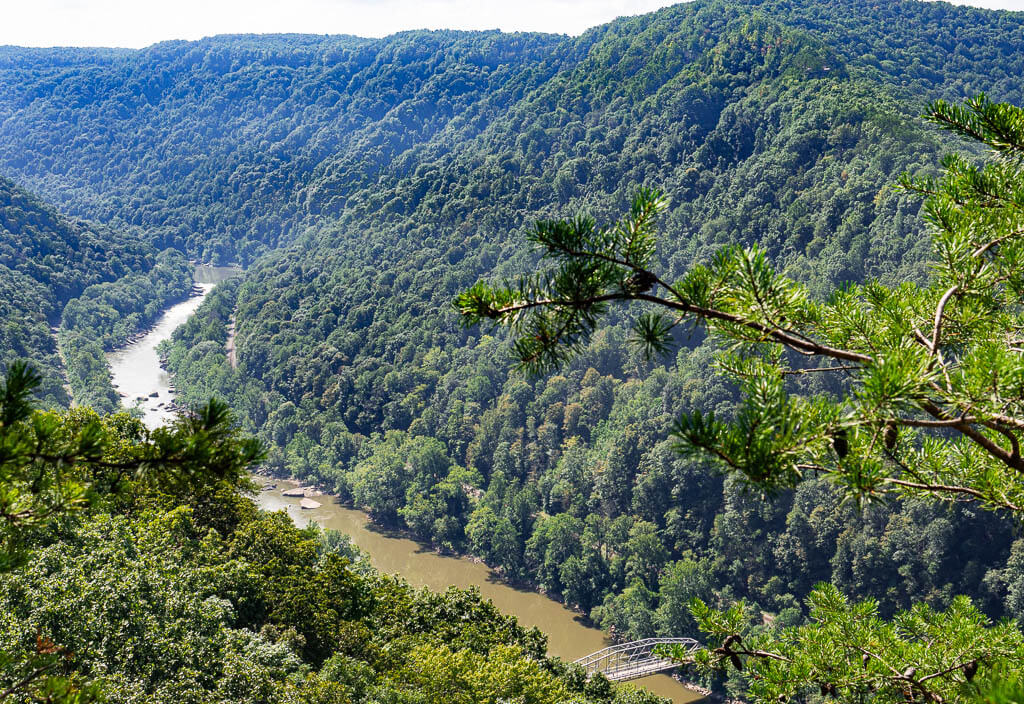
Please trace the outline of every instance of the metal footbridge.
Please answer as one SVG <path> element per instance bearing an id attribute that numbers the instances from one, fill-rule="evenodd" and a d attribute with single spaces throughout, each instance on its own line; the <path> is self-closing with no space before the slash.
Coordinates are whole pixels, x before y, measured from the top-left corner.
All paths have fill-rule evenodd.
<path id="1" fill-rule="evenodd" d="M 584 667 L 588 678 L 599 672 L 612 682 L 619 682 L 636 679 L 678 667 L 681 661 L 660 657 L 654 653 L 655 647 L 663 645 L 679 645 L 684 647 L 687 655 L 700 648 L 699 642 L 689 638 L 648 638 L 641 640 L 614 645 L 603 649 L 579 659 L 574 662 Z"/>

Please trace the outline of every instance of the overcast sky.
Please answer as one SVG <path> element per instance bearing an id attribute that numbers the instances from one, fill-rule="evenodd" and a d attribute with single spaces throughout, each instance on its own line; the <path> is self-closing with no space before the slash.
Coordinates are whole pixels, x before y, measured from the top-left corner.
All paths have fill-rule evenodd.
<path id="1" fill-rule="evenodd" d="M 299 32 L 383 36 L 400 30 L 429 28 L 524 30 L 575 34 L 619 16 L 643 13 L 675 3 L 658 0 L 0 0 L 0 44 L 31 46 L 102 46 L 141 47 L 167 39 L 193 39 L 224 33 Z M 962 4 L 1024 11 L 1024 0 L 971 0 Z"/>

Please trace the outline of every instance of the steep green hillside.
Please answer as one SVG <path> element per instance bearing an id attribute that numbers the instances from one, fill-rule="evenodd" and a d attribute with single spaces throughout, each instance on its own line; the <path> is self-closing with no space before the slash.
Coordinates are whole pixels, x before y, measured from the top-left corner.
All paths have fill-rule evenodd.
<path id="1" fill-rule="evenodd" d="M 919 3 L 902 0 L 884 3 L 862 0 L 831 4 L 777 0 L 740 0 L 744 4 L 787 19 L 787 23 L 807 30 L 828 42 L 842 57 L 854 62 L 872 79 L 891 83 L 913 94 L 940 93 L 942 97 L 956 99 L 985 90 L 1012 102 L 1020 102 L 1022 94 L 1020 45 L 1024 38 L 1019 13 L 981 11 L 940 2 Z"/>
<path id="2" fill-rule="evenodd" d="M 860 1 L 838 4 L 749 1 L 721 7 L 705 2 L 663 10 L 652 26 L 650 17 L 623 20 L 591 31 L 577 39 L 529 34 L 412 32 L 381 39 L 289 35 L 216 37 L 198 42 L 167 42 L 143 50 L 5 49 L 0 53 L 0 170 L 77 215 L 145 226 L 162 245 L 180 247 L 206 260 L 247 262 L 269 245 L 289 241 L 305 224 L 325 215 L 332 218 L 376 191 L 379 177 L 411 175 L 432 155 L 446 154 L 491 125 L 539 88 L 551 89 L 578 82 L 580 67 L 589 66 L 585 92 L 560 105 L 577 118 L 604 109 L 618 97 L 614 110 L 638 108 L 686 63 L 691 71 L 743 72 L 742 46 L 719 41 L 719 33 L 736 13 L 761 13 L 853 65 L 859 75 L 913 100 L 930 94 L 954 98 L 983 88 L 1009 101 L 1019 98 L 1021 26 L 1012 16 L 930 3 Z M 806 74 L 821 57 L 810 44 L 788 69 Z M 690 106 L 696 126 L 715 119 L 721 106 Z M 700 34 L 684 29 L 696 13 L 702 13 Z M 538 114 L 532 108 L 522 116 L 531 124 Z M 714 47 L 714 52 L 700 62 L 693 57 Z M 787 54 L 780 46 L 766 64 Z M 683 41 L 663 42 L 667 32 Z M 567 195 L 566 171 L 559 194 Z M 668 113 L 669 125 L 682 115 Z"/>
<path id="3" fill-rule="evenodd" d="M 450 309 L 451 297 L 478 278 L 529 271 L 533 263 L 518 232 L 535 217 L 590 208 L 599 216 L 619 212 L 637 184 L 659 185 L 670 197 L 662 265 L 676 275 L 729 242 L 761 242 L 780 266 L 820 293 L 847 280 L 922 278 L 927 270 L 918 201 L 890 188 L 900 171 L 932 173 L 946 144 L 914 118 L 926 99 L 983 77 L 980 69 L 967 70 L 959 54 L 930 67 L 930 84 L 901 79 L 916 53 L 932 45 L 933 8 L 904 3 L 908 44 L 886 56 L 886 71 L 848 55 L 837 30 L 810 31 L 780 9 L 695 3 L 600 28 L 569 44 L 577 59 L 468 140 L 452 129 L 391 163 L 374 186 L 349 196 L 338 221 L 312 229 L 294 246 L 258 262 L 240 286 L 223 289 L 177 338 L 170 360 L 195 401 L 210 393 L 223 393 L 277 450 L 271 461 L 284 471 L 325 481 L 385 522 L 398 522 L 438 545 L 481 555 L 515 578 L 528 578 L 630 636 L 672 635 L 687 621 L 684 604 L 694 594 L 749 597 L 783 620 L 800 618 L 799 600 L 817 580 L 832 580 L 851 595 L 878 597 L 887 612 L 920 600 L 942 605 L 955 593 L 969 593 L 992 614 L 1017 613 L 1008 594 L 1012 530 L 997 518 L 910 504 L 857 513 L 820 482 L 768 506 L 669 451 L 668 428 L 679 408 L 714 408 L 729 415 L 733 391 L 709 377 L 710 348 L 694 338 L 669 368 L 654 367 L 623 345 L 628 332 L 614 321 L 563 373 L 535 380 L 511 373 L 503 340 L 460 329 Z M 975 66 L 992 67 L 1023 25 L 1020 19 L 938 6 L 968 22 L 999 49 Z M 222 353 L 226 320 L 236 314 L 239 369 L 229 368 Z M 886 31 L 888 8 L 866 23 L 865 41 L 874 41 Z M 1020 93 L 1007 70 L 992 68 L 994 77 Z M 478 501 L 461 490 L 468 483 L 484 492 Z M 1021 65 L 1022 55 L 1010 51 L 1007 66 Z M 830 21 L 840 26 L 846 10 L 838 7 Z"/>
<path id="4" fill-rule="evenodd" d="M 128 272 L 149 266 L 152 249 L 136 237 L 104 227 L 70 219 L 5 178 L 0 178 L 0 265 L 25 275 L 47 287 L 52 293 L 54 303 L 64 303 L 80 294 L 90 285 L 119 278 Z"/>
<path id="5" fill-rule="evenodd" d="M 890 188 L 899 172 L 934 173 L 948 144 L 916 119 L 927 100 L 986 89 L 997 99 L 1024 102 L 1024 17 L 919 2 L 699 1 L 592 29 L 579 38 L 491 33 L 409 33 L 374 41 L 343 37 L 227 37 L 162 44 L 137 52 L 10 50 L 0 54 L 0 168 L 77 214 L 146 227 L 154 242 L 219 262 L 237 260 L 251 265 L 244 280 L 220 287 L 169 347 L 170 362 L 189 401 L 222 394 L 272 447 L 270 463 L 279 470 L 322 480 L 387 522 L 398 523 L 442 547 L 478 553 L 513 578 L 529 579 L 629 635 L 677 634 L 689 596 L 751 599 L 781 624 L 802 619 L 800 600 L 816 580 L 831 580 L 853 596 L 878 598 L 887 613 L 918 600 L 944 606 L 955 593 L 969 593 L 991 614 L 1023 616 L 1015 593 L 1021 544 L 1003 521 L 910 503 L 855 512 L 824 483 L 811 482 L 769 505 L 670 451 L 667 428 L 683 407 L 713 408 L 728 417 L 736 396 L 709 373 L 712 344 L 694 336 L 670 365 L 655 365 L 626 348 L 626 327 L 615 318 L 565 371 L 528 379 L 511 370 L 505 337 L 461 329 L 450 305 L 454 295 L 480 278 L 511 276 L 535 267 L 521 234 L 535 218 L 589 209 L 601 219 L 618 217 L 637 185 L 659 186 L 670 197 L 659 267 L 677 275 L 726 244 L 760 242 L 780 269 L 806 282 L 817 296 L 846 281 L 923 279 L 928 266 L 917 200 Z M 237 320 L 238 368 L 230 367 L 223 352 L 230 317 Z"/>
<path id="6" fill-rule="evenodd" d="M 45 382 L 39 393 L 49 406 L 67 406 L 71 400 L 107 413 L 119 409 L 119 400 L 111 385 L 104 352 L 125 343 L 130 335 L 153 323 L 166 304 L 187 298 L 193 286 L 192 266 L 181 252 L 170 250 L 159 252 L 136 231 L 127 231 L 69 218 L 7 180 L 0 177 L 0 307 L 2 321 L 0 373 L 15 359 L 30 359 L 44 375 Z"/>
<path id="7" fill-rule="evenodd" d="M 6 54 L 0 64 L 0 168 L 79 215 L 146 227 L 161 246 L 178 246 L 215 263 L 238 259 L 246 263 L 257 253 L 288 238 L 310 210 L 302 191 L 326 172 L 339 178 L 350 191 L 376 182 L 378 172 L 399 153 L 434 136 L 453 120 L 485 121 L 520 94 L 510 84 L 534 85 L 552 72 L 557 36 L 412 32 L 381 40 L 293 35 L 218 37 L 198 42 L 169 42 L 111 58 L 103 51 L 28 50 Z M 315 209 L 336 209 L 346 193 L 337 191 Z"/>
<path id="8" fill-rule="evenodd" d="M 104 226 L 88 225 L 68 218 L 6 179 L 0 178 L 0 318 L 3 322 L 0 340 L 0 373 L 4 372 L 11 361 L 20 358 L 31 359 L 45 375 L 46 385 L 40 390 L 43 397 L 50 405 L 66 405 L 70 400 L 61 382 L 64 372 L 50 327 L 58 324 L 63 305 L 93 285 L 117 279 L 132 271 L 144 270 L 152 265 L 154 252 L 151 246 Z"/>

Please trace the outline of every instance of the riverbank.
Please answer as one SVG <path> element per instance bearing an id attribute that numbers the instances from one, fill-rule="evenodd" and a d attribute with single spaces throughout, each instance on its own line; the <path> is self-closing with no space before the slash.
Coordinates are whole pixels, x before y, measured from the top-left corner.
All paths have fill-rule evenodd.
<path id="1" fill-rule="evenodd" d="M 194 273 L 193 295 L 167 308 L 147 330 L 134 336 L 133 341 L 105 354 L 111 375 L 111 383 L 125 408 L 137 407 L 141 411 L 143 422 L 151 429 L 170 422 L 181 409 L 177 403 L 174 382 L 157 353 L 157 346 L 172 335 L 175 329 L 190 318 L 217 284 L 239 274 L 241 270 L 235 267 L 197 266 Z"/>
<path id="2" fill-rule="evenodd" d="M 113 352 L 138 342 L 142 340 L 155 329 L 159 321 L 159 317 L 157 319 L 128 335 L 124 341 L 113 348 L 104 351 L 108 352 Z M 192 287 L 184 297 L 178 297 L 166 302 L 169 308 L 175 306 L 197 296 L 205 296 L 205 292 L 201 285 L 194 283 Z"/>
<path id="3" fill-rule="evenodd" d="M 562 604 L 530 588 L 508 584 L 481 561 L 440 554 L 403 534 L 382 531 L 371 524 L 367 515 L 355 509 L 342 506 L 329 496 L 316 496 L 318 506 L 302 509 L 299 502 L 308 497 L 283 497 L 283 491 L 298 484 L 289 480 L 273 479 L 275 490 L 259 492 L 255 498 L 257 505 L 266 510 L 285 510 L 298 525 L 314 522 L 350 536 L 354 544 L 365 552 L 376 569 L 385 574 L 396 574 L 413 585 L 441 592 L 452 586 L 463 589 L 476 588 L 500 610 L 515 617 L 526 627 L 535 626 L 547 635 L 551 654 L 571 661 L 610 645 L 609 637 Z M 199 282 L 205 293 L 169 308 L 149 333 L 135 343 L 110 355 L 110 367 L 123 397 L 142 398 L 143 419 L 148 427 L 157 427 L 173 416 L 166 404 L 174 401 L 172 380 L 161 366 L 155 347 L 193 314 L 215 284 Z M 702 694 L 688 689 L 663 673 L 624 685 L 643 687 L 678 704 L 687 704 L 702 698 Z"/>
<path id="4" fill-rule="evenodd" d="M 515 616 L 525 627 L 535 626 L 548 636 L 549 654 L 571 661 L 613 644 L 608 634 L 595 627 L 580 613 L 526 585 L 510 585 L 481 560 L 441 553 L 415 540 L 408 533 L 376 526 L 363 511 L 339 503 L 337 498 L 315 487 L 310 493 L 321 505 L 314 509 L 301 509 L 300 502 L 307 495 L 285 496 L 287 490 L 307 485 L 292 480 L 259 473 L 253 477 L 261 486 L 274 483 L 274 488 L 258 492 L 254 499 L 262 510 L 284 510 L 299 526 L 314 522 L 325 528 L 337 530 L 349 536 L 354 544 L 367 554 L 372 565 L 380 572 L 398 575 L 415 586 L 442 592 L 451 585 L 462 589 L 476 587 L 503 612 Z M 664 673 L 629 682 L 626 686 L 637 686 L 681 704 L 697 701 L 707 696 L 707 692 L 696 690 Z"/>
<path id="5" fill-rule="evenodd" d="M 106 354 L 110 368 L 113 386 L 125 408 L 137 407 L 141 410 L 144 422 L 151 430 L 173 419 L 178 409 L 175 399 L 175 391 L 171 377 L 162 367 L 156 347 L 192 315 L 215 284 L 196 284 L 202 292 L 168 308 L 149 331 L 132 343 Z"/>

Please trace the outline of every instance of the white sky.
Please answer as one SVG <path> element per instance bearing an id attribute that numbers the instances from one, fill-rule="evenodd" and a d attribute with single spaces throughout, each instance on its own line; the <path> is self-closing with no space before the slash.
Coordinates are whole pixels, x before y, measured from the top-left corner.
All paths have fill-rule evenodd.
<path id="1" fill-rule="evenodd" d="M 381 36 L 407 29 L 500 29 L 506 31 L 541 31 L 575 34 L 619 16 L 644 13 L 675 3 L 663 0 L 0 0 L 0 45 L 43 46 L 104 46 L 141 47 L 167 39 L 195 39 L 215 34 L 289 32 Z M 962 4 L 1024 11 L 1024 0 L 958 0 Z"/>

